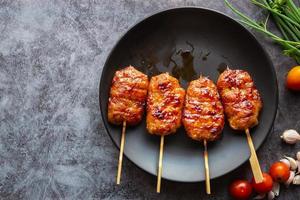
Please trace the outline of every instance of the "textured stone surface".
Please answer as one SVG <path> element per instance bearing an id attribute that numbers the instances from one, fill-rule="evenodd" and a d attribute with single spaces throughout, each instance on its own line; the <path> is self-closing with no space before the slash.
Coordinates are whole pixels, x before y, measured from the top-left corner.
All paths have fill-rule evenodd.
<path id="1" fill-rule="evenodd" d="M 159 196 L 155 192 L 156 178 L 144 172 L 126 159 L 124 160 L 122 182 L 121 186 L 116 186 L 115 181 L 118 153 L 103 127 L 98 104 L 98 88 L 102 67 L 109 52 L 119 37 L 137 21 L 159 10 L 179 6 L 202 6 L 218 10 L 229 15 L 234 16 L 224 5 L 222 1 L 191 0 L 141 1 L 99 1 L 95 0 L 85 1 L 52 1 L 48 0 L 40 1 L 27 0 L 21 1 L 0 1 L 0 143 L 0 199 L 92 199 L 202 199 L 206 199 L 204 183 L 186 184 L 162 180 L 162 192 Z M 255 33 L 270 55 L 276 68 L 279 85 L 279 108 L 273 132 L 269 136 L 267 141 L 258 152 L 263 169 L 267 169 L 268 165 L 285 154 L 293 156 L 300 145 L 290 146 L 281 143 L 279 136 L 284 129 L 293 128 L 300 130 L 300 95 L 287 91 L 284 86 L 285 75 L 287 70 L 296 63 L 281 54 L 281 49 L 259 34 Z M 227 185 L 232 179 L 250 177 L 251 173 L 247 163 L 232 173 L 211 182 L 213 194 L 209 199 L 227 199 Z M 245 1 L 240 1 L 233 3 L 241 10 L 252 17 L 260 18 L 260 11 Z M 281 191 L 280 199 L 300 199 L 300 188 L 293 187 Z"/>

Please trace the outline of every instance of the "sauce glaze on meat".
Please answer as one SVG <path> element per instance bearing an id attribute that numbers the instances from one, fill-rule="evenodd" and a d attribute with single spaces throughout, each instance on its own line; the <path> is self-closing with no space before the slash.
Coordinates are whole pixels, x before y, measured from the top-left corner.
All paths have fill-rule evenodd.
<path id="1" fill-rule="evenodd" d="M 147 75 L 144 74 L 133 67 L 130 66 L 116 72 L 114 77 L 113 77 L 108 105 L 108 121 L 113 124 L 120 125 L 125 121 L 129 125 L 135 125 L 140 122 L 143 116 L 144 108 L 147 96 L 147 92 L 149 83 Z"/>
<path id="2" fill-rule="evenodd" d="M 219 138 L 223 129 L 224 125 L 224 116 L 223 109 L 217 89 L 216 85 L 211 80 L 206 77 L 201 76 L 198 80 L 191 81 L 187 89 L 187 93 L 185 98 L 185 102 L 183 114 L 183 123 L 189 137 L 195 140 L 201 141 L 205 140 L 209 141 L 213 141 Z"/>
<path id="3" fill-rule="evenodd" d="M 258 116 L 260 111 L 262 107 L 262 103 L 260 95 L 254 84 L 254 83 L 249 73 L 243 70 L 233 70 L 227 69 L 220 75 L 217 84 L 218 89 L 221 96 L 222 101 L 227 118 L 231 127 L 236 130 L 244 130 L 252 127 L 258 124 Z"/>
<path id="4" fill-rule="evenodd" d="M 185 91 L 181 88 L 177 79 L 171 76 L 167 73 L 164 73 L 157 76 L 152 77 L 150 81 L 148 93 L 147 106 L 147 129 L 150 134 L 163 135 L 167 135 L 175 132 L 180 127 L 181 123 L 182 108 L 183 106 Z"/>

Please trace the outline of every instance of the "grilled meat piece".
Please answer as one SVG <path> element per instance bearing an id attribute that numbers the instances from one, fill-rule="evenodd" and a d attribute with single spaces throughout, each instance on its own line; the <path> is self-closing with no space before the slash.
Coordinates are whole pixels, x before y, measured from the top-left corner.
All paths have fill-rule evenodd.
<path id="1" fill-rule="evenodd" d="M 175 132 L 180 127 L 181 123 L 182 107 L 183 107 L 185 91 L 181 88 L 177 79 L 171 76 L 167 73 L 164 73 L 157 76 L 152 77 L 150 81 L 148 94 L 147 105 L 147 129 L 150 134 L 163 135 L 167 135 Z"/>
<path id="2" fill-rule="evenodd" d="M 125 121 L 129 125 L 134 125 L 140 122 L 142 118 L 145 104 L 147 96 L 148 85 L 148 77 L 144 74 L 133 67 L 130 66 L 116 72 L 114 77 L 112 83 L 108 105 L 108 121 L 113 124 L 120 125 Z"/>
<path id="3" fill-rule="evenodd" d="M 221 96 L 222 101 L 224 108 L 225 113 L 231 127 L 236 130 L 245 130 L 254 126 L 258 124 L 258 116 L 260 111 L 262 107 L 262 103 L 260 95 L 254 84 L 254 83 L 249 73 L 243 70 L 233 70 L 227 69 L 220 75 L 217 84 L 218 89 Z"/>
<path id="4" fill-rule="evenodd" d="M 190 82 L 186 92 L 186 94 L 183 115 L 183 124 L 187 132 L 188 136 L 195 140 L 201 141 L 205 140 L 210 141 L 214 141 L 219 138 L 223 129 L 224 125 L 224 118 L 223 107 L 215 84 L 209 78 L 201 76 L 199 79 Z"/>

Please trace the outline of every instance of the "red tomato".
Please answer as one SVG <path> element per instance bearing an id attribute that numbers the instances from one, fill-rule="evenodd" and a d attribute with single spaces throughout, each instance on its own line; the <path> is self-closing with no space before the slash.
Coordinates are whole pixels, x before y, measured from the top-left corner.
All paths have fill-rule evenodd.
<path id="1" fill-rule="evenodd" d="M 275 162 L 270 168 L 269 172 L 274 181 L 280 182 L 284 182 L 287 181 L 290 175 L 290 171 L 288 166 L 285 163 L 281 162 Z"/>
<path id="2" fill-rule="evenodd" d="M 271 191 L 271 190 L 273 186 L 273 182 L 272 178 L 269 174 L 265 173 L 263 173 L 263 182 L 259 183 L 255 183 L 254 177 L 252 180 L 252 185 L 255 191 L 260 194 L 263 194 L 268 192 Z"/>
<path id="3" fill-rule="evenodd" d="M 290 90 L 300 91 L 300 66 L 295 66 L 297 67 L 293 67 L 288 73 L 286 80 L 286 84 L 287 88 L 292 89 Z"/>
<path id="4" fill-rule="evenodd" d="M 250 196 L 252 192 L 252 187 L 250 183 L 246 180 L 237 180 L 232 183 L 231 184 L 229 188 L 230 195 L 235 199 L 242 200 L 248 199 Z"/>

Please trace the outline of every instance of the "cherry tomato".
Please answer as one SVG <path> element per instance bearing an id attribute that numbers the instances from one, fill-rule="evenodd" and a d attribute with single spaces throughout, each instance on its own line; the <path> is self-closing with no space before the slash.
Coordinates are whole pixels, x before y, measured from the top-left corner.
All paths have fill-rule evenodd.
<path id="1" fill-rule="evenodd" d="M 287 88 L 292 89 L 290 90 L 300 91 L 300 66 L 295 66 L 297 67 L 294 67 L 289 71 L 287 76 L 286 81 Z"/>
<path id="2" fill-rule="evenodd" d="M 242 200 L 244 200 L 249 198 L 252 192 L 252 187 L 250 183 L 246 180 L 237 180 L 233 182 L 232 182 L 229 188 L 230 195 L 235 199 Z"/>
<path id="3" fill-rule="evenodd" d="M 287 181 L 290 175 L 290 171 L 288 166 L 285 163 L 281 162 L 275 162 L 270 168 L 269 173 L 273 179 L 275 181 L 279 182 L 283 182 Z"/>
<path id="4" fill-rule="evenodd" d="M 263 182 L 259 183 L 255 183 L 254 177 L 252 180 L 252 185 L 255 191 L 260 194 L 263 194 L 268 192 L 271 191 L 271 190 L 273 186 L 273 182 L 272 178 L 269 174 L 265 173 L 263 173 Z"/>

